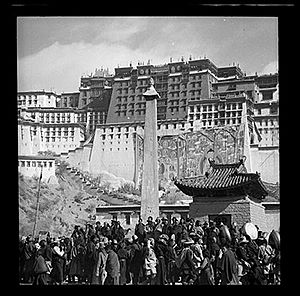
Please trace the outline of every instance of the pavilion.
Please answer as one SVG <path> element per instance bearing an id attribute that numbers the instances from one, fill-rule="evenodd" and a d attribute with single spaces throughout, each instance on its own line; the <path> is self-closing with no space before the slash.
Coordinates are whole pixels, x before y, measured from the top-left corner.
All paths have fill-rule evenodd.
<path id="1" fill-rule="evenodd" d="M 232 222 L 236 222 L 238 227 L 243 226 L 246 222 L 251 222 L 256 225 L 263 231 L 269 231 L 278 227 L 278 225 L 274 225 L 274 220 L 279 221 L 279 209 L 271 215 L 267 212 L 263 202 L 268 192 L 260 177 L 259 173 L 247 173 L 244 163 L 246 159 L 241 159 L 239 162 L 226 164 L 216 164 L 214 160 L 209 159 L 209 167 L 203 175 L 194 177 L 174 178 L 174 184 L 185 194 L 193 197 L 193 201 L 190 205 L 189 210 L 189 216 L 199 220 L 203 222 L 212 220 L 217 222 L 221 221 L 229 226 Z"/>

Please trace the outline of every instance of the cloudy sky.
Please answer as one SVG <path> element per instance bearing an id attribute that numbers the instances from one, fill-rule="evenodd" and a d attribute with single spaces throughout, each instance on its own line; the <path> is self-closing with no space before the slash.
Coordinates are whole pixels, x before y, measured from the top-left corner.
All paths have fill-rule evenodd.
<path id="1" fill-rule="evenodd" d="M 108 68 L 111 74 L 117 66 L 128 66 L 131 61 L 134 68 L 139 61 L 146 64 L 149 58 L 154 65 L 168 63 L 171 56 L 174 62 L 178 60 L 183 56 L 187 61 L 190 55 L 195 59 L 206 56 L 218 66 L 226 66 L 239 63 L 241 69 L 248 74 L 261 73 L 274 73 L 278 68 L 278 22 L 277 18 L 242 17 L 238 18 L 222 17 L 101 17 L 97 18 L 85 17 L 72 18 L 68 17 L 19 17 L 17 21 L 18 91 L 37 90 L 52 90 L 58 93 L 78 91 L 81 76 L 95 71 L 96 68 Z"/>

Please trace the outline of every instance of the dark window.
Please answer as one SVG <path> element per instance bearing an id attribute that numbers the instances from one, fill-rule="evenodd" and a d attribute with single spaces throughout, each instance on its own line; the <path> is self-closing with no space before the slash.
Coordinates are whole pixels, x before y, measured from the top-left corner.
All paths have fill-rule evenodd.
<path id="1" fill-rule="evenodd" d="M 262 95 L 262 100 L 272 100 L 273 96 L 273 92 L 263 92 Z"/>
<path id="2" fill-rule="evenodd" d="M 131 217 L 130 213 L 126 213 L 125 216 L 126 221 L 126 225 L 130 225 L 130 217 Z"/>
<path id="3" fill-rule="evenodd" d="M 271 107 L 270 110 L 270 114 L 277 114 L 278 112 L 278 111 L 277 107 Z"/>

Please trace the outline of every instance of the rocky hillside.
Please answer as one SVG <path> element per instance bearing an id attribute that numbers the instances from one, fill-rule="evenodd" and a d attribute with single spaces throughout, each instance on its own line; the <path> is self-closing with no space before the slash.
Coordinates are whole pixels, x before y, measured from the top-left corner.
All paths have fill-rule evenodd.
<path id="1" fill-rule="evenodd" d="M 54 235 L 69 235 L 72 231 L 76 223 L 82 225 L 95 217 L 95 208 L 98 206 L 108 204 L 102 200 L 101 195 L 95 196 L 88 192 L 81 183 L 64 168 L 60 167 L 56 172 L 56 176 L 58 179 L 58 185 L 41 183 L 40 194 L 39 213 L 39 217 L 36 234 L 40 231 L 49 231 Z M 19 235 L 27 235 L 32 233 L 35 217 L 36 206 L 38 186 L 38 178 L 26 178 L 19 174 Z"/>
<path id="2" fill-rule="evenodd" d="M 106 205 L 140 204 L 140 190 L 134 188 L 133 184 L 104 172 L 98 176 L 91 176 L 86 172 L 81 172 L 76 169 L 69 167 L 67 163 L 58 161 L 57 163 L 56 176 L 58 183 L 47 183 L 41 182 L 40 192 L 39 213 L 39 217 L 36 232 L 38 235 L 39 231 L 48 232 L 55 236 L 66 235 L 70 235 L 74 228 L 74 225 L 84 225 L 89 221 L 95 221 L 96 207 Z M 35 219 L 38 185 L 38 178 L 26 178 L 19 174 L 19 236 L 32 234 Z M 160 190 L 161 202 L 169 204 L 192 198 L 185 195 L 173 186 Z"/>

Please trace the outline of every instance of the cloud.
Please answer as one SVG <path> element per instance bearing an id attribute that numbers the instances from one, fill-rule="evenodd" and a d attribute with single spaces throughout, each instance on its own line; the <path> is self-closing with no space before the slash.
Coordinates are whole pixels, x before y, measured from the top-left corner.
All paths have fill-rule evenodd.
<path id="1" fill-rule="evenodd" d="M 109 18 L 107 22 L 99 29 L 99 35 L 95 41 L 100 40 L 101 42 L 105 41 L 116 42 L 121 42 L 142 31 L 145 26 L 147 26 L 148 20 L 147 18 Z"/>
<path id="2" fill-rule="evenodd" d="M 125 19 L 120 21 L 113 20 L 104 26 L 99 36 L 100 44 L 83 41 L 66 44 L 56 42 L 34 54 L 19 58 L 18 63 L 18 87 L 19 91 L 44 89 L 49 90 L 53 87 L 57 93 L 64 92 L 77 91 L 80 83 L 81 74 L 94 72 L 95 68 L 108 68 L 112 74 L 117 66 L 128 66 L 131 61 L 134 67 L 141 61 L 146 63 L 150 59 L 153 65 L 168 63 L 170 57 L 173 57 L 173 61 L 178 60 L 183 56 L 187 59 L 190 53 L 196 58 L 206 52 L 213 52 L 208 49 L 208 43 L 200 42 L 199 36 L 196 38 L 190 27 L 170 24 L 160 31 L 159 27 L 163 22 L 153 27 L 157 30 L 156 34 L 148 30 L 149 20 L 146 19 L 138 20 Z M 134 38 L 136 46 L 129 46 Z M 81 30 L 81 28 L 77 27 L 75 28 Z"/>
<path id="3" fill-rule="evenodd" d="M 102 43 L 97 45 L 82 42 L 62 45 L 57 42 L 35 54 L 22 58 L 18 60 L 18 91 L 33 90 L 38 90 L 42 89 L 49 90 L 53 86 L 56 92 L 62 92 L 77 91 L 79 86 L 80 78 L 83 74 L 89 74 L 99 67 L 108 68 L 112 74 L 118 65 L 123 66 L 128 66 L 130 61 L 136 66 L 138 61 L 146 61 L 151 57 L 148 53 L 138 49 L 133 50 L 121 44 Z M 162 61 L 158 53 L 151 53 L 151 56 L 156 64 Z"/>
<path id="4" fill-rule="evenodd" d="M 78 90 L 81 74 L 94 72 L 95 68 L 109 67 L 111 74 L 116 66 L 128 66 L 131 61 L 135 67 L 139 61 L 146 62 L 150 59 L 153 65 L 168 63 L 171 56 L 175 62 L 183 56 L 186 60 L 191 55 L 195 59 L 205 56 L 219 66 L 224 66 L 233 62 L 239 62 L 243 70 L 253 73 L 260 70 L 267 73 L 276 71 L 276 44 L 273 37 L 263 38 L 263 34 L 273 32 L 268 30 L 261 30 L 262 24 L 253 22 L 251 27 L 244 20 L 240 20 L 241 24 L 237 26 L 238 22 L 232 23 L 228 29 L 221 19 L 172 17 L 149 17 L 145 18 L 133 17 L 109 17 L 100 19 L 90 18 L 67 20 L 63 18 L 44 22 L 40 29 L 35 22 L 23 28 L 23 37 L 19 41 L 18 47 L 23 44 L 25 54 L 19 55 L 18 64 L 18 91 L 43 89 L 48 90 L 53 86 L 57 93 Z M 237 42 L 233 37 L 237 35 L 244 42 Z M 39 46 L 34 41 L 41 39 Z M 274 62 L 268 64 L 269 60 Z M 47 25 L 51 25 L 48 29 Z"/>

